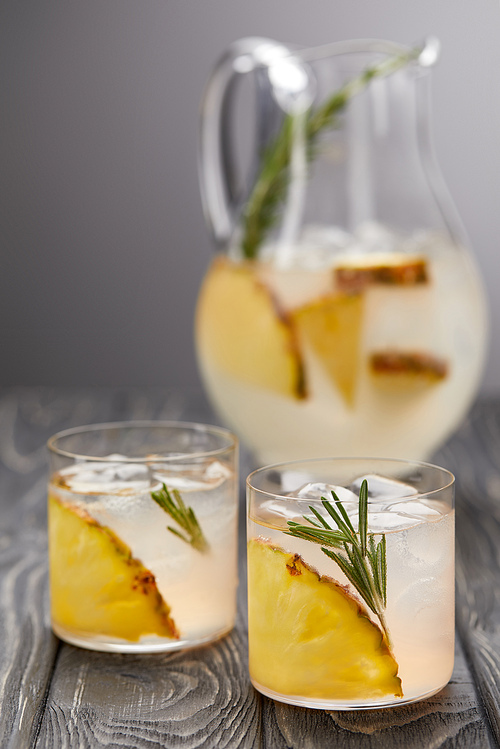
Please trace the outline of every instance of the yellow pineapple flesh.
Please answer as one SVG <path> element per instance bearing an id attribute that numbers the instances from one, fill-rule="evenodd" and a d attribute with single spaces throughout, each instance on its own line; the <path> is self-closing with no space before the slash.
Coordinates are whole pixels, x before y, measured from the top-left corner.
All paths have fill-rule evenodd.
<path id="1" fill-rule="evenodd" d="M 249 657 L 250 674 L 253 680 L 264 688 L 280 694 L 320 700 L 354 701 L 374 701 L 403 696 L 397 664 L 378 626 L 370 620 L 366 611 L 347 589 L 328 577 L 321 576 L 297 554 L 292 554 L 258 539 L 251 539 L 248 545 Z"/>
<path id="2" fill-rule="evenodd" d="M 66 631 L 83 636 L 105 636 L 136 642 L 144 635 L 157 635 L 164 638 L 178 639 L 179 635 L 167 604 L 158 590 L 154 575 L 137 559 L 133 557 L 130 548 L 110 529 L 101 525 L 84 510 L 62 502 L 54 496 L 49 496 L 49 540 L 51 611 L 54 625 Z"/>
<path id="3" fill-rule="evenodd" d="M 219 256 L 214 262 L 208 272 L 201 289 L 196 316 L 196 333 L 199 349 L 219 370 L 243 382 L 276 392 L 285 396 L 300 399 L 305 395 L 302 361 L 298 349 L 294 330 L 286 314 L 280 311 L 270 291 L 257 277 L 251 264 L 237 264 Z"/>
<path id="4" fill-rule="evenodd" d="M 296 310 L 293 314 L 293 319 L 296 325 L 301 339 L 308 344 L 322 363 L 333 383 L 348 406 L 353 406 L 359 369 L 360 351 L 363 317 L 363 296 L 358 294 L 350 295 L 338 294 L 321 298 Z"/>

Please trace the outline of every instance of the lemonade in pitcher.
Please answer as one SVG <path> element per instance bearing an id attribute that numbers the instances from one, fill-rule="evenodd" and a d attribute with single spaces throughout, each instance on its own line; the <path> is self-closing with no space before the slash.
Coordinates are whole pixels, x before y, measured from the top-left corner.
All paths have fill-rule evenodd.
<path id="1" fill-rule="evenodd" d="M 413 52 L 384 43 L 352 43 L 296 53 L 264 40 L 243 40 L 225 57 L 208 86 L 204 121 L 201 176 L 206 212 L 221 250 L 212 262 L 201 287 L 196 314 L 196 340 L 199 368 L 209 397 L 224 421 L 239 433 L 261 462 L 327 455 L 362 455 L 422 458 L 432 453 L 460 423 L 477 391 L 484 361 L 487 333 L 484 293 L 474 263 L 454 223 L 454 214 L 433 182 L 423 93 L 433 53 L 432 44 Z M 239 195 L 229 179 L 227 144 L 219 136 L 228 132 L 227 79 L 242 72 L 242 59 L 253 75 L 259 107 L 258 175 Z"/>

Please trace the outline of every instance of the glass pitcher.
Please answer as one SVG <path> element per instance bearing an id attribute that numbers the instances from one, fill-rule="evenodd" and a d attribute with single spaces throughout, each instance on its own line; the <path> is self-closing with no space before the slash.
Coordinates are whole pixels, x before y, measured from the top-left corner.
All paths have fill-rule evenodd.
<path id="1" fill-rule="evenodd" d="M 223 420 L 240 435 L 261 463 L 326 456 L 359 456 L 425 459 L 458 427 L 477 391 L 484 364 L 487 340 L 487 317 L 484 291 L 473 260 L 464 242 L 461 226 L 436 168 L 430 141 L 428 103 L 429 73 L 439 54 L 438 42 L 431 39 L 416 50 L 381 41 L 348 42 L 299 51 L 267 39 L 249 38 L 234 43 L 216 67 L 208 83 L 202 107 L 200 177 L 205 214 L 218 248 L 201 287 L 196 313 L 195 336 L 200 372 L 211 402 Z"/>

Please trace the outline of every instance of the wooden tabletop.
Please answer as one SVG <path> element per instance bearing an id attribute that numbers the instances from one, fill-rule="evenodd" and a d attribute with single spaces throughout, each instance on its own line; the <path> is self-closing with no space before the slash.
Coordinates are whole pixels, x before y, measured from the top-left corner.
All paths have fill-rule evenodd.
<path id="1" fill-rule="evenodd" d="M 500 747 L 500 400 L 479 401 L 457 434 L 433 459 L 454 472 L 457 478 L 457 638 L 455 668 L 450 684 L 438 694 L 422 702 L 390 709 L 356 712 L 320 711 L 292 707 L 263 697 L 253 689 L 248 680 L 244 543 L 240 543 L 240 582 L 237 625 L 232 633 L 214 645 L 175 654 L 121 655 L 86 651 L 62 643 L 49 630 L 46 515 L 47 458 L 45 444 L 52 433 L 74 425 L 140 418 L 217 422 L 200 391 L 184 394 L 165 390 L 69 390 L 41 388 L 0 389 L 0 747 L 7 749 L 43 747 L 127 747 L 152 749 L 158 747 L 259 747 L 305 749 L 332 747 L 371 749 L 461 747 L 466 749 Z M 240 530 L 244 531 L 244 496 L 240 493 Z M 242 480 L 251 462 L 244 452 L 241 463 Z"/>

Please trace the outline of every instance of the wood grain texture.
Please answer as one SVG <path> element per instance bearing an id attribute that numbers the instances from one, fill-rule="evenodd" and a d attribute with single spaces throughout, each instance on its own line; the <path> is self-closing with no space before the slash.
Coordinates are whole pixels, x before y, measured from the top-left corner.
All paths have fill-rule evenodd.
<path id="1" fill-rule="evenodd" d="M 355 713 L 307 710 L 278 703 L 259 695 L 249 684 L 247 666 L 244 520 L 241 516 L 240 579 L 237 626 L 232 634 L 214 645 L 183 653 L 155 655 L 115 655 L 82 650 L 59 642 L 49 629 L 45 523 L 46 439 L 55 431 L 78 424 L 138 418 L 216 421 L 202 394 L 159 390 L 57 390 L 28 388 L 0 391 L 0 707 L 0 746 L 10 749 L 106 747 L 255 747 L 312 749 L 327 747 L 368 748 L 414 747 L 483 749 L 499 745 L 500 623 L 500 429 L 500 402 L 479 403 L 459 432 L 435 458 L 457 474 L 457 620 L 459 636 L 454 674 L 448 688 L 428 700 L 399 708 Z M 241 484 L 251 463 L 247 453 L 242 454 Z"/>
<path id="2" fill-rule="evenodd" d="M 437 456 L 457 476 L 456 497 L 456 543 L 457 547 L 456 564 L 457 596 L 456 609 L 457 629 L 462 641 L 465 653 L 475 678 L 477 688 L 496 744 L 500 746 L 500 494 L 500 402 L 489 401 L 478 404 L 459 432 Z"/>
<path id="3" fill-rule="evenodd" d="M 122 655 L 87 652 L 66 645 L 61 648 L 48 697 L 45 717 L 36 745 L 51 747 L 93 747 L 97 746 L 116 747 L 126 746 L 135 747 L 227 747 L 236 746 L 251 747 L 259 745 L 257 734 L 259 722 L 255 717 L 260 707 L 247 680 L 241 679 L 244 649 L 237 630 L 214 645 L 183 653 L 155 655 Z"/>

